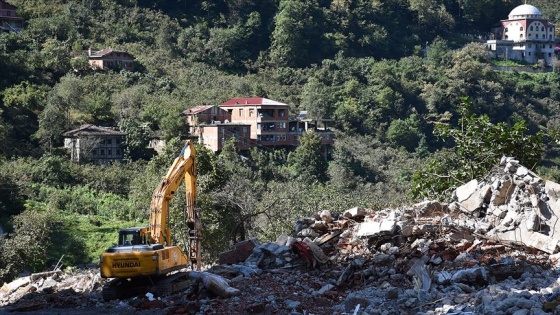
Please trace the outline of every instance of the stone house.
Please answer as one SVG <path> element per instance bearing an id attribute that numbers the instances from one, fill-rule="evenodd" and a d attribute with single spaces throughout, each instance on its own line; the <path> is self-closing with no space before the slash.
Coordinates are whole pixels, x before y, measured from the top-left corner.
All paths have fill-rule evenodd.
<path id="1" fill-rule="evenodd" d="M 134 62 L 135 58 L 128 52 L 110 49 L 96 50 L 89 49 L 87 52 L 88 60 L 89 65 L 94 69 L 98 69 L 102 70 L 107 69 L 117 69 L 134 70 Z"/>
<path id="2" fill-rule="evenodd" d="M 64 138 L 64 147 L 69 149 L 72 161 L 80 163 L 85 162 L 90 162 L 103 164 L 118 161 L 122 161 L 124 157 L 123 142 L 126 134 L 117 130 L 114 128 L 102 127 L 89 124 L 85 124 L 76 129 L 68 131 L 63 134 Z"/>
<path id="3" fill-rule="evenodd" d="M 234 137 L 237 139 L 237 145 L 240 150 L 248 150 L 250 147 L 250 125 L 231 121 L 231 113 L 215 105 L 203 105 L 193 107 L 182 112 L 186 119 L 187 124 L 189 128 L 189 133 L 197 138 L 199 143 L 203 144 L 212 151 L 216 152 L 221 150 L 226 141 Z"/>

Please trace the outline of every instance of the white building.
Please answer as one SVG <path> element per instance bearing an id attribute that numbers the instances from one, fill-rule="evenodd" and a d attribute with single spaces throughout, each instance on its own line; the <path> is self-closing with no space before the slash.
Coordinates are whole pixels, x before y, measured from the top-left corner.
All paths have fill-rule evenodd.
<path id="1" fill-rule="evenodd" d="M 492 51 L 493 57 L 523 61 L 530 63 L 536 63 L 540 60 L 544 60 L 547 64 L 551 65 L 555 57 L 555 25 L 543 18 L 541 11 L 532 5 L 524 4 L 513 9 L 510 13 L 507 20 L 503 20 L 492 29 L 492 33 L 493 39 L 487 41 L 487 48 Z"/>

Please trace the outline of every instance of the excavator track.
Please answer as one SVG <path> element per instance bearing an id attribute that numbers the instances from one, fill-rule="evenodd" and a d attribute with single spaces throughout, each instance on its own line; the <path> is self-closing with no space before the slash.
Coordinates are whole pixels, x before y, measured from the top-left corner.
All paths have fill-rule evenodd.
<path id="1" fill-rule="evenodd" d="M 191 281 L 187 272 L 178 272 L 167 276 L 163 276 L 158 278 L 152 277 L 129 279 L 113 279 L 102 287 L 102 296 L 103 300 L 108 301 L 118 299 L 125 299 L 140 295 L 143 295 L 149 292 L 153 292 L 158 296 L 164 296 L 184 291 L 191 286 Z"/>
<path id="2" fill-rule="evenodd" d="M 164 296 L 184 291 L 191 286 L 191 282 L 189 277 L 188 272 L 177 272 L 177 273 L 169 275 L 158 280 L 156 284 L 156 288 L 155 293 L 159 296 Z"/>
<path id="3" fill-rule="evenodd" d="M 102 298 L 106 301 L 118 299 L 125 299 L 133 297 L 139 295 L 147 293 L 153 286 L 153 282 L 147 277 L 143 278 L 127 279 L 114 279 L 105 284 L 102 288 Z"/>

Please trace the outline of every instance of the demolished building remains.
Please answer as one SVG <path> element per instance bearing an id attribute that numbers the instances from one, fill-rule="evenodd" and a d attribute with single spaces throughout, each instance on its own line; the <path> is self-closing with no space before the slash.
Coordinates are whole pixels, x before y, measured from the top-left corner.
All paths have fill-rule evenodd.
<path id="1" fill-rule="evenodd" d="M 426 201 L 410 206 L 393 209 L 364 209 L 356 206 L 338 215 L 325 210 L 296 222 L 293 235 L 282 235 L 274 242 L 261 244 L 257 239 L 245 240 L 221 255 L 219 263 L 201 272 L 191 271 L 192 286 L 182 294 L 158 297 L 149 292 L 133 296 L 127 300 L 103 302 L 100 296 L 101 279 L 98 274 L 87 270 L 77 274 L 55 272 L 20 278 L 0 288 L 0 305 L 6 310 L 30 312 L 62 308 L 82 314 L 91 308 L 101 313 L 125 313 L 159 310 L 169 314 L 462 314 L 556 314 L 560 309 L 560 245 L 560 185 L 543 179 L 512 158 L 503 158 L 500 164 L 486 178 L 473 180 L 455 190 L 450 202 Z"/>

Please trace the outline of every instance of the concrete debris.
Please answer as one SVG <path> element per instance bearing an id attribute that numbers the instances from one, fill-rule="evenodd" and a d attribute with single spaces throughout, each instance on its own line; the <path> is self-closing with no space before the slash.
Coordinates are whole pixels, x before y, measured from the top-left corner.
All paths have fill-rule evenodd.
<path id="1" fill-rule="evenodd" d="M 189 275 L 192 279 L 201 280 L 204 285 L 206 289 L 220 297 L 231 297 L 240 294 L 240 291 L 237 289 L 229 286 L 230 281 L 218 275 L 207 272 L 190 271 Z"/>
<path id="2" fill-rule="evenodd" d="M 233 264 L 245 261 L 251 254 L 254 248 L 260 245 L 259 241 L 256 239 L 248 239 L 250 240 L 241 241 L 235 245 L 235 249 L 227 252 L 221 253 L 219 259 L 219 264 Z"/>
<path id="3" fill-rule="evenodd" d="M 457 314 L 559 314 L 560 307 L 560 185 L 543 179 L 514 159 L 504 157 L 497 168 L 484 178 L 471 181 L 457 188 L 447 203 L 430 200 L 395 209 L 369 209 L 355 207 L 339 213 L 323 210 L 296 221 L 292 235 L 279 235 L 275 242 L 261 243 L 255 239 L 240 242 L 231 250 L 220 255 L 219 263 L 202 272 L 190 271 L 193 285 L 182 294 L 153 299 L 153 295 L 143 294 L 129 300 L 102 302 L 100 295 L 101 280 L 97 270 L 84 269 L 76 273 L 48 273 L 20 278 L 3 285 L 0 291 L 0 305 L 12 311 L 27 311 L 54 309 L 53 313 L 82 313 L 86 309 L 96 310 L 100 313 L 136 313 L 143 310 L 171 314 L 209 314 L 220 313 L 243 314 L 422 314 L 430 315 Z"/>

